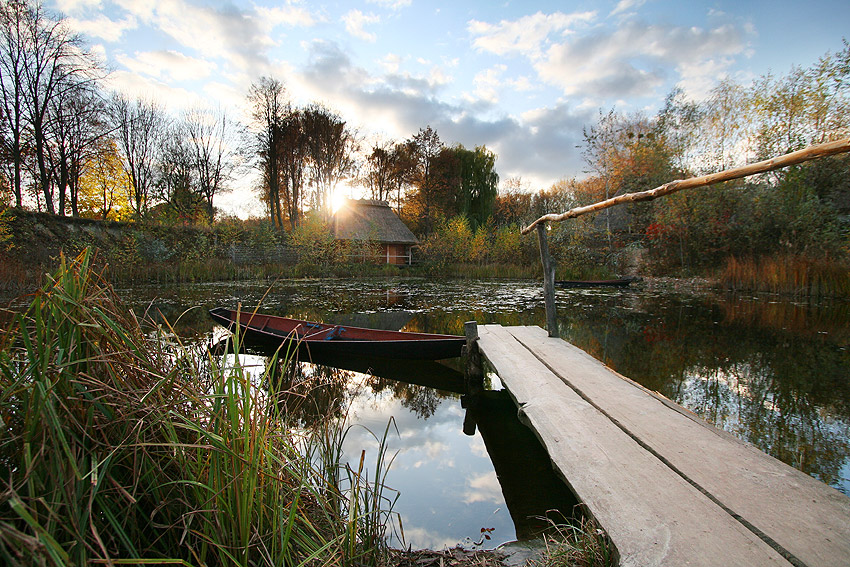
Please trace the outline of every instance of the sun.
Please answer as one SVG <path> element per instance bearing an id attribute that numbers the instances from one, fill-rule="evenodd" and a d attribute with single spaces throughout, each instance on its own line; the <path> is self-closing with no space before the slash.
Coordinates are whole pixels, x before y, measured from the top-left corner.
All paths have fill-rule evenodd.
<path id="1" fill-rule="evenodd" d="M 350 188 L 346 182 L 340 182 L 335 188 L 332 195 L 331 202 L 332 213 L 336 214 L 338 210 L 344 206 L 349 197 L 348 196 L 350 192 Z"/>

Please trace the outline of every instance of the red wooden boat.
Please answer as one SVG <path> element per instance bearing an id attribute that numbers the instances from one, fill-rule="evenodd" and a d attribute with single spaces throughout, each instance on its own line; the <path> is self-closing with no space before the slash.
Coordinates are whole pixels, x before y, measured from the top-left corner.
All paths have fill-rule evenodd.
<path id="1" fill-rule="evenodd" d="M 463 336 L 379 330 L 306 321 L 243 311 L 239 312 L 219 307 L 209 311 L 214 320 L 233 331 L 239 326 L 246 341 L 272 348 L 297 348 L 300 356 L 323 355 L 352 355 L 372 357 L 437 360 L 461 356 L 461 348 L 466 342 Z"/>

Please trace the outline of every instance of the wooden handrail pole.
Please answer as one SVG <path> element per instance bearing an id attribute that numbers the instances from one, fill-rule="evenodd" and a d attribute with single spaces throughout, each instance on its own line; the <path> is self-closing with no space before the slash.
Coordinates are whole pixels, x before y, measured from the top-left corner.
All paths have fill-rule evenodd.
<path id="1" fill-rule="evenodd" d="M 774 158 L 720 172 L 682 180 L 675 180 L 650 190 L 619 195 L 590 205 L 577 207 L 560 214 L 551 213 L 542 216 L 521 230 L 521 234 L 528 234 L 536 227 L 538 228 L 547 222 L 558 222 L 626 203 L 649 201 L 686 189 L 701 187 L 770 171 L 794 165 L 815 159 L 842 153 L 850 152 L 850 137 L 813 146 Z"/>
<path id="2" fill-rule="evenodd" d="M 541 223 L 536 226 L 539 246 L 544 275 L 544 297 L 546 316 L 546 324 L 549 337 L 559 337 L 556 308 L 554 284 L 555 276 L 555 263 L 549 252 L 548 242 L 546 233 L 547 227 L 546 223 Z"/>

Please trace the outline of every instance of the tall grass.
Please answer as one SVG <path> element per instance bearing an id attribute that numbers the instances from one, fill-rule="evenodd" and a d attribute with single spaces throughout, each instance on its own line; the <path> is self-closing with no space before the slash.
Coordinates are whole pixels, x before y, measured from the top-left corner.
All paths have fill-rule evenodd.
<path id="1" fill-rule="evenodd" d="M 361 498 L 363 489 L 344 491 L 327 483 L 325 471 L 339 466 L 338 460 L 317 467 L 306 454 L 304 433 L 295 433 L 275 403 L 274 380 L 262 379 L 273 391 L 260 389 L 236 356 L 217 358 L 181 344 L 167 328 L 147 333 L 133 314 L 122 307 L 100 273 L 92 269 L 93 255 L 87 250 L 70 262 L 62 257 L 59 270 L 35 296 L 31 306 L 0 336 L 0 474 L 4 483 L 0 501 L 0 557 L 6 565 L 74 565 L 105 564 L 262 565 L 363 564 L 376 555 L 362 550 L 381 547 L 373 541 L 363 544 L 371 529 L 350 522 L 351 506 L 338 503 Z"/>
<path id="2" fill-rule="evenodd" d="M 540 558 L 531 562 L 532 567 L 610 567 L 619 564 L 618 554 L 605 533 L 600 529 L 595 521 L 586 515 L 582 515 L 579 519 L 562 524 L 552 524 L 551 528 L 545 537 L 545 550 Z"/>
<path id="3" fill-rule="evenodd" d="M 722 286 L 738 291 L 759 291 L 796 296 L 827 297 L 850 297 L 850 268 L 842 263 L 818 260 L 796 255 L 783 255 L 769 257 L 741 259 L 730 256 L 718 278 Z"/>

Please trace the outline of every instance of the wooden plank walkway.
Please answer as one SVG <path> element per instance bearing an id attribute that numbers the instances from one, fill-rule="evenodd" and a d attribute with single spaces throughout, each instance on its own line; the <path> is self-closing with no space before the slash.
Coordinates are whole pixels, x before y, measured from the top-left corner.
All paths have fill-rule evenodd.
<path id="1" fill-rule="evenodd" d="M 518 405 L 520 417 L 534 431 L 550 455 L 553 465 L 607 533 L 618 551 L 621 565 L 635 566 L 676 565 L 743 565 L 850 566 L 850 500 L 847 496 L 714 427 L 665 398 L 617 374 L 570 343 L 549 336 L 540 327 L 507 327 L 487 325 L 479 327 L 479 348 Z"/>

